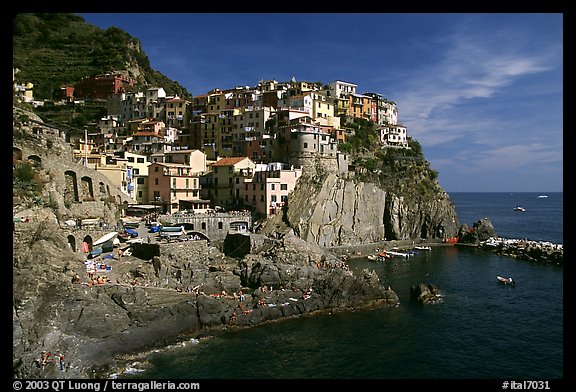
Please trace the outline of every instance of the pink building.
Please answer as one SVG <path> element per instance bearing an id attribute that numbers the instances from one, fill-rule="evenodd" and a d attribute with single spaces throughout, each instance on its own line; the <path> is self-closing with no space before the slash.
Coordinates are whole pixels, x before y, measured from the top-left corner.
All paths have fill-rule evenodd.
<path id="1" fill-rule="evenodd" d="M 265 215 L 272 215 L 280 211 L 284 205 L 288 202 L 289 194 L 295 187 L 298 179 L 302 173 L 302 168 L 298 168 L 288 167 L 280 163 L 271 163 L 266 166 L 266 170 L 255 171 L 254 176 L 250 179 L 246 179 L 244 183 L 244 189 L 241 189 L 240 194 L 243 197 L 244 205 L 252 206 L 258 212 Z"/>
<path id="2" fill-rule="evenodd" d="M 177 163 L 168 163 L 154 162 L 149 167 L 149 192 L 150 198 L 149 203 L 157 205 L 162 205 L 162 211 L 172 213 L 183 210 L 191 210 L 195 212 L 206 212 L 209 208 L 209 201 L 200 199 L 200 174 L 194 170 L 193 166 Z"/>

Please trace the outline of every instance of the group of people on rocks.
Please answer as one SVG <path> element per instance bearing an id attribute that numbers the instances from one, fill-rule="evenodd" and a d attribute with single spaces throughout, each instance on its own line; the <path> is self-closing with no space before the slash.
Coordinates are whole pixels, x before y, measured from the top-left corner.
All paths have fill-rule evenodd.
<path id="1" fill-rule="evenodd" d="M 332 271 L 330 270 L 338 269 L 342 269 L 348 272 L 349 268 L 349 267 L 347 263 L 343 261 L 344 262 L 334 262 L 334 263 L 327 261 L 317 261 L 316 264 L 317 269 L 322 269 Z"/>
<path id="2" fill-rule="evenodd" d="M 40 360 L 40 364 L 42 368 L 43 371 L 49 363 L 53 363 L 56 358 L 59 362 L 59 365 L 60 371 L 64 372 L 65 370 L 65 358 L 63 354 L 61 353 L 54 355 L 50 352 L 42 351 L 41 354 Z"/>
<path id="3" fill-rule="evenodd" d="M 87 272 L 86 276 L 87 274 L 88 282 L 85 284 L 89 287 L 92 287 L 94 285 L 101 285 L 106 283 L 110 283 L 112 281 L 107 277 L 103 277 L 99 275 L 97 275 L 93 272 Z M 83 284 L 82 280 L 78 274 L 76 274 L 72 279 L 72 283 L 75 284 Z"/>

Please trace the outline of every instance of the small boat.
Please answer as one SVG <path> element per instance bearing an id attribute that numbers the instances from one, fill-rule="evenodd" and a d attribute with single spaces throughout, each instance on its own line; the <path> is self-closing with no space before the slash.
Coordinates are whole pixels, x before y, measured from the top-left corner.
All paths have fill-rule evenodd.
<path id="1" fill-rule="evenodd" d="M 389 260 L 393 258 L 393 255 L 392 255 L 385 251 L 381 252 L 376 255 L 368 255 L 367 258 L 372 261 L 384 261 Z"/>
<path id="2" fill-rule="evenodd" d="M 130 228 L 126 228 L 126 226 L 124 230 L 126 234 L 127 234 L 132 238 L 138 237 L 138 231 Z"/>
<path id="3" fill-rule="evenodd" d="M 549 196 L 547 195 L 539 195 L 538 198 L 546 198 Z"/>
<path id="4" fill-rule="evenodd" d="M 501 276 L 497 276 L 497 281 L 501 283 L 507 285 L 515 286 L 516 283 L 511 277 L 507 278 Z"/>
<path id="5" fill-rule="evenodd" d="M 387 254 L 396 257 L 402 257 L 407 258 L 413 255 L 413 253 L 407 252 L 401 252 L 391 251 L 387 251 Z"/>
<path id="6" fill-rule="evenodd" d="M 160 236 L 164 238 L 176 237 L 181 236 L 186 234 L 185 229 L 184 231 L 184 226 L 161 226 L 160 229 Z"/>
<path id="7" fill-rule="evenodd" d="M 160 231 L 165 232 L 177 232 L 184 231 L 184 227 L 182 226 L 161 226 L 160 229 Z"/>
<path id="8" fill-rule="evenodd" d="M 110 240 L 115 238 L 117 236 L 118 232 L 114 231 L 112 232 L 107 234 L 97 240 L 93 242 L 93 245 L 97 245 L 102 244 Z"/>
<path id="9" fill-rule="evenodd" d="M 426 251 L 430 251 L 433 249 L 429 246 L 415 246 L 414 249 L 417 250 Z"/>
<path id="10" fill-rule="evenodd" d="M 525 208 L 521 207 L 522 206 L 518 206 L 514 208 L 514 211 L 525 212 Z"/>
<path id="11" fill-rule="evenodd" d="M 100 246 L 93 248 L 93 250 L 89 252 L 88 257 L 89 259 L 94 258 L 102 254 L 103 250 L 104 249 Z"/>

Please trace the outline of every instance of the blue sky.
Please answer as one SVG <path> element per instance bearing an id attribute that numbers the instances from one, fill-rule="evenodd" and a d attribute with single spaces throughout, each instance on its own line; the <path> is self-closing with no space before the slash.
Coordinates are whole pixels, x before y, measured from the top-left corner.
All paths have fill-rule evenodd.
<path id="1" fill-rule="evenodd" d="M 377 92 L 398 103 L 399 122 L 407 126 L 409 135 L 419 141 L 432 168 L 438 171 L 441 185 L 447 192 L 548 192 L 563 191 L 563 15 L 559 13 L 376 13 L 372 14 L 322 13 L 158 13 L 80 14 L 87 22 L 104 29 L 115 25 L 139 39 L 152 67 L 184 86 L 195 96 L 217 87 L 224 89 L 242 85 L 255 86 L 261 79 L 321 81 L 325 83 L 342 80 L 358 84 L 357 92 Z"/>

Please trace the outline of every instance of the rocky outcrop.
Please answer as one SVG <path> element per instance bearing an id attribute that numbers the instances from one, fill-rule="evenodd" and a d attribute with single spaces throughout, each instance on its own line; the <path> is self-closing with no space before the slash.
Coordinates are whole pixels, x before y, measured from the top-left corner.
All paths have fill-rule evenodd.
<path id="1" fill-rule="evenodd" d="M 545 241 L 533 241 L 525 239 L 510 239 L 495 237 L 491 237 L 479 243 L 479 247 L 501 255 L 531 262 L 555 265 L 563 267 L 563 245 L 550 243 Z"/>
<path id="2" fill-rule="evenodd" d="M 454 206 L 443 191 L 434 196 L 400 195 L 385 191 L 375 183 L 355 181 L 341 177 L 336 173 L 329 173 L 321 183 L 311 181 L 304 176 L 299 181 L 295 190 L 291 193 L 286 211 L 285 220 L 299 236 L 309 242 L 324 246 L 357 245 L 383 241 L 421 238 L 428 239 L 450 237 L 456 235 L 458 222 Z"/>
<path id="3" fill-rule="evenodd" d="M 479 245 L 481 241 L 485 241 L 492 237 L 496 237 L 496 232 L 489 218 L 483 218 L 476 222 L 470 228 L 468 225 L 464 224 L 461 226 L 458 232 L 458 243 L 462 244 L 466 244 Z"/>
<path id="4" fill-rule="evenodd" d="M 470 227 L 463 223 L 458 232 L 458 245 L 473 246 L 496 253 L 503 256 L 539 263 L 559 266 L 563 266 L 563 245 L 550 243 L 545 241 L 533 241 L 526 239 L 511 239 L 498 237 L 494 228 L 489 218 L 483 218 L 476 222 Z"/>
<path id="5" fill-rule="evenodd" d="M 145 259 L 128 256 L 105 259 L 112 268 L 105 274 L 106 284 L 89 284 L 83 255 L 70 251 L 63 233 L 53 221 L 47 220 L 41 223 L 29 222 L 15 225 L 13 263 L 13 375 L 17 378 L 82 378 L 105 377 L 115 370 L 119 356 L 174 343 L 180 338 L 212 329 L 251 326 L 279 318 L 300 316 L 314 312 L 397 304 L 399 300 L 394 292 L 383 288 L 375 272 L 366 270 L 354 275 L 339 258 L 291 234 L 276 239 L 241 258 L 230 258 L 206 241 L 191 241 L 160 244 L 158 255 Z M 68 365 L 66 372 L 60 372 L 55 365 L 49 364 L 43 371 L 39 362 L 41 351 L 65 355 Z M 80 275 L 80 283 L 73 280 L 75 275 Z M 253 244 L 265 244 L 255 239 Z"/>
<path id="6" fill-rule="evenodd" d="M 438 287 L 432 284 L 427 284 L 421 283 L 417 285 L 410 288 L 410 296 L 411 300 L 415 301 L 421 304 L 425 304 L 437 302 L 441 299 L 441 295 L 440 291 Z"/>

